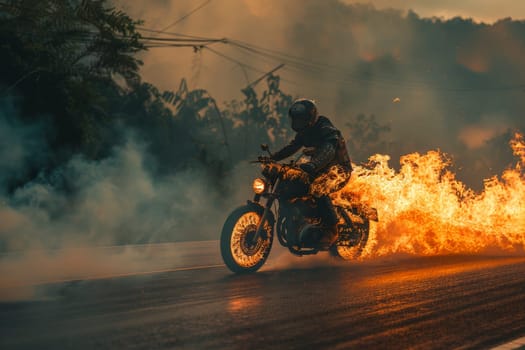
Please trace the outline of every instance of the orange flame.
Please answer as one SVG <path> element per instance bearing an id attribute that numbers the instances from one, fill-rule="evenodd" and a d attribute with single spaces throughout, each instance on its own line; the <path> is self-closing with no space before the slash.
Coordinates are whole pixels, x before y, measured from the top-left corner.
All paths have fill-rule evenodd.
<path id="1" fill-rule="evenodd" d="M 351 180 L 344 189 L 334 196 L 334 202 L 357 201 L 378 209 L 379 217 L 375 232 L 371 232 L 370 242 L 364 254 L 365 257 L 382 256 L 395 253 L 403 253 L 423 255 L 432 255 L 456 253 L 472 253 L 492 251 L 522 252 L 525 245 L 525 178 L 523 171 L 525 164 L 525 142 L 521 134 L 516 133 L 510 144 L 515 154 L 519 159 L 515 167 L 505 170 L 499 179 L 497 176 L 485 180 L 483 191 L 479 195 L 459 181 L 449 169 L 451 162 L 444 154 L 438 151 L 431 151 L 425 154 L 414 153 L 403 156 L 400 160 L 402 169 L 398 172 L 388 166 L 389 155 L 375 155 L 370 158 L 370 167 L 356 166 Z"/>

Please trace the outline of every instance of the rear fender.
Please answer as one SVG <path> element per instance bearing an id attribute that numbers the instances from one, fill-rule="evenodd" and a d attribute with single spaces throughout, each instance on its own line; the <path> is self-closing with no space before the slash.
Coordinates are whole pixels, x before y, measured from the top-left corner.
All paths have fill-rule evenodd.
<path id="1" fill-rule="evenodd" d="M 365 218 L 371 221 L 378 221 L 378 213 L 376 208 L 372 208 L 367 206 L 363 204 L 359 205 L 347 206 L 339 206 L 344 209 L 348 211 L 354 215 L 361 216 L 359 217 Z"/>
<path id="2" fill-rule="evenodd" d="M 367 206 L 362 206 L 360 209 L 360 213 L 371 221 L 378 221 L 378 213 L 376 208 L 372 208 Z"/>

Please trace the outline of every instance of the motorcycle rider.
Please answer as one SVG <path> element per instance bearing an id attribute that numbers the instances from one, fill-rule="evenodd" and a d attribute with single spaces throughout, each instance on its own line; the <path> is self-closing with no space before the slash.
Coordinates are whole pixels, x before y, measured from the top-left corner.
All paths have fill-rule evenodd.
<path id="1" fill-rule="evenodd" d="M 310 180 L 309 193 L 316 198 L 322 217 L 320 225 L 326 234 L 320 240 L 321 244 L 331 245 L 337 238 L 337 226 L 338 218 L 329 195 L 343 188 L 350 178 L 352 168 L 350 158 L 347 152 L 345 141 L 341 133 L 331 122 L 327 117 L 319 115 L 315 102 L 311 100 L 302 98 L 295 101 L 291 106 L 288 113 L 291 120 L 291 127 L 296 133 L 295 138 L 286 146 L 271 156 L 272 160 L 278 161 L 288 157 L 299 151 L 302 147 L 306 147 L 311 158 L 308 162 L 298 165 L 301 169 L 309 175 Z"/>

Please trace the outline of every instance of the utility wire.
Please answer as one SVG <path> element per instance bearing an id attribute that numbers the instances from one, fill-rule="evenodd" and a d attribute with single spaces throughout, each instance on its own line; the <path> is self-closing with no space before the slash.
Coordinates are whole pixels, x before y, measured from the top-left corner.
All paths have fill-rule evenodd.
<path id="1" fill-rule="evenodd" d="M 196 49 L 200 48 L 216 43 L 225 42 L 221 39 L 194 39 L 180 38 L 174 39 L 164 38 L 146 37 L 142 37 L 146 40 L 143 43 L 146 48 L 151 48 L 174 47 L 192 47 Z"/>
<path id="2" fill-rule="evenodd" d="M 491 92 L 521 90 L 525 90 L 525 84 L 516 84 L 500 86 L 452 87 L 443 85 L 443 82 L 433 81 L 425 81 L 400 79 L 395 77 L 375 76 L 366 76 L 367 72 L 351 72 L 347 68 L 323 62 L 316 61 L 241 41 L 227 38 L 219 38 L 196 36 L 138 27 L 137 29 L 141 31 L 163 35 L 167 37 L 143 36 L 139 41 L 147 48 L 192 47 L 196 49 L 206 48 L 215 54 L 233 62 L 241 67 L 247 80 L 246 68 L 261 73 L 266 71 L 246 63 L 241 59 L 233 57 L 209 48 L 209 45 L 220 43 L 236 48 L 240 53 L 250 55 L 269 64 L 285 64 L 284 71 L 296 74 L 299 73 L 306 78 L 311 78 L 315 80 L 321 80 L 341 84 L 350 84 L 354 87 L 356 83 L 371 83 L 384 86 L 390 89 L 396 88 L 403 89 L 416 89 L 427 88 L 447 92 Z M 87 44 L 97 40 L 102 40 L 97 32 L 79 32 L 77 33 L 68 33 L 67 41 Z M 193 14 L 213 0 L 209 0 L 192 11 Z M 300 85 L 296 82 L 286 79 L 281 79 L 287 82 Z M 119 37 L 126 38 L 120 34 Z"/>
<path id="3" fill-rule="evenodd" d="M 177 38 L 176 39 L 170 38 L 147 37 L 142 37 L 141 39 L 148 40 L 156 41 L 171 42 L 225 42 L 225 39 L 219 39 L 207 38 L 197 39 Z"/>
<path id="4" fill-rule="evenodd" d="M 350 82 L 370 82 L 378 84 L 411 86 L 415 88 L 423 86 L 429 86 L 430 82 L 406 80 L 401 81 L 397 78 L 377 77 L 364 76 L 354 72 L 350 72 L 343 67 L 302 59 L 296 56 L 287 55 L 274 50 L 266 49 L 256 49 L 249 45 L 244 44 L 240 44 L 236 41 L 230 41 L 227 42 L 238 48 L 272 59 L 279 62 L 285 62 L 289 68 L 295 68 L 298 70 L 308 72 L 314 75 L 326 77 L 328 75 L 333 75 L 340 83 L 345 81 Z M 343 79 L 340 78 L 342 75 Z"/>
<path id="5" fill-rule="evenodd" d="M 205 46 L 204 48 L 221 57 L 235 63 L 240 66 L 242 70 L 246 80 L 246 83 L 249 84 L 249 79 L 246 70 L 246 68 L 259 72 L 263 72 L 263 71 L 251 66 L 241 62 L 235 59 L 220 52 Z"/>
<path id="6" fill-rule="evenodd" d="M 176 20 L 164 28 L 159 31 L 162 33 L 175 26 L 182 21 L 186 19 L 213 1 L 211 0 L 206 0 L 206 1 L 199 5 L 199 6 L 192 10 L 188 13 Z"/>
<path id="7" fill-rule="evenodd" d="M 205 46 L 204 49 L 206 49 L 211 52 L 225 59 L 235 63 L 244 69 L 248 69 L 256 72 L 265 74 L 268 72 L 248 64 L 242 62 L 232 57 L 218 51 L 210 48 L 209 46 Z M 302 84 L 299 83 L 289 79 L 281 78 L 281 81 L 286 82 L 290 84 L 301 86 Z M 247 77 L 247 76 L 246 72 L 245 74 L 248 86 L 249 85 L 249 81 Z"/>
<path id="8" fill-rule="evenodd" d="M 162 29 L 154 32 L 160 35 L 164 34 L 168 29 L 176 25 L 190 16 L 202 8 L 209 4 L 212 0 L 207 0 L 196 8 L 191 11 L 185 15 L 178 19 Z M 146 44 L 153 39 L 149 39 L 144 42 L 144 44 Z"/>
<path id="9" fill-rule="evenodd" d="M 348 83 L 363 82 L 414 89 L 422 88 L 426 87 L 443 91 L 452 92 L 483 92 L 498 91 L 521 90 L 525 89 L 525 84 L 518 84 L 503 86 L 452 87 L 443 86 L 441 82 L 432 81 L 410 80 L 401 80 L 395 77 L 374 77 L 366 76 L 353 72 L 349 72 L 347 68 L 322 62 L 312 60 L 256 45 L 242 41 L 225 38 L 220 39 L 186 35 L 181 33 L 165 32 L 163 34 L 203 40 L 220 40 L 222 43 L 230 45 L 260 58 L 265 58 L 274 62 L 286 63 L 286 71 L 305 72 L 317 77 L 322 76 L 323 79 L 340 83 Z M 142 27 L 143 30 L 155 32 L 153 31 Z"/>
<path id="10" fill-rule="evenodd" d="M 412 88 L 427 87 L 444 91 L 455 92 L 478 92 L 525 90 L 525 84 L 519 84 L 504 86 L 486 86 L 453 88 L 445 86 L 436 86 L 437 82 L 423 81 L 400 80 L 394 77 L 368 77 L 349 72 L 346 68 L 293 55 L 239 40 L 228 39 L 208 38 L 166 31 L 170 29 L 211 3 L 214 0 L 206 0 L 191 11 L 160 30 L 155 30 L 142 27 L 136 27 L 142 31 L 164 35 L 178 36 L 194 40 L 181 43 L 185 40 L 178 38 L 143 37 L 145 48 L 186 47 L 202 48 L 213 43 L 224 43 L 251 53 L 256 56 L 286 64 L 285 71 L 306 72 L 317 77 L 322 76 L 323 79 L 339 83 L 367 82 Z M 262 70 L 257 69 L 231 57 L 227 57 L 243 67 L 262 72 Z M 69 40 L 87 44 L 91 40 L 85 36 Z M 1 2 L 0 7 L 9 8 L 24 8 Z M 167 43 L 154 43 L 147 45 L 151 41 L 164 41 Z M 226 58 L 224 54 L 216 52 L 215 53 Z M 336 80 L 329 76 L 335 74 Z"/>
<path id="11" fill-rule="evenodd" d="M 265 57 L 270 61 L 276 62 L 274 61 L 286 62 L 289 67 L 296 67 L 300 70 L 326 74 L 327 70 L 337 74 L 338 76 L 342 73 L 348 74 L 348 70 L 346 68 L 329 64 L 306 59 L 275 50 L 265 48 L 240 41 L 227 38 L 218 39 L 214 38 L 208 38 L 197 36 L 192 36 L 179 33 L 169 33 L 167 32 L 163 34 L 186 37 L 203 40 L 220 40 L 224 43 L 243 50 L 247 53 L 251 53 L 259 57 Z M 143 28 L 143 30 L 154 32 L 158 32 L 160 31 L 148 30 Z M 364 79 L 361 77 L 353 77 L 357 79 Z M 398 82 L 398 79 L 393 82 Z M 364 80 L 370 80 L 365 78 Z"/>
<path id="12" fill-rule="evenodd" d="M 206 38 L 204 37 L 191 35 L 174 32 L 170 32 L 158 30 L 147 28 L 141 26 L 137 26 L 137 29 L 141 31 L 147 32 L 173 36 L 178 37 L 192 38 L 199 39 L 209 39 L 211 38 Z"/>
<path id="13" fill-rule="evenodd" d="M 311 72 L 315 70 L 324 74 L 331 70 L 339 75 L 342 73 L 347 77 L 352 79 L 370 81 L 385 83 L 392 83 L 399 84 L 400 80 L 396 77 L 386 78 L 385 77 L 377 78 L 363 77 L 350 72 L 346 68 L 339 66 L 303 58 L 278 51 L 266 48 L 238 40 L 226 39 L 228 44 L 231 44 L 239 48 L 272 58 L 278 61 L 283 61 L 288 62 L 288 68 L 295 67 L 302 69 L 312 68 Z M 509 86 L 493 87 L 461 88 L 450 88 L 441 86 L 437 86 L 438 89 L 443 89 L 453 91 L 489 90 L 498 90 L 521 89 L 525 88 L 525 84 L 518 84 Z M 436 88 L 435 82 L 416 80 L 402 80 L 402 84 L 412 84 L 416 87 L 421 86 L 426 86 Z"/>
<path id="14" fill-rule="evenodd" d="M 251 44 L 243 41 L 226 38 L 219 39 L 213 38 L 209 38 L 198 36 L 192 36 L 179 33 L 167 32 L 162 32 L 162 34 L 168 35 L 185 37 L 202 40 L 221 40 L 225 44 L 229 44 L 233 46 L 246 51 L 247 52 L 251 52 L 259 56 L 268 58 L 275 61 L 286 62 L 288 66 L 294 66 L 305 71 L 310 70 L 314 70 L 318 72 L 326 73 L 327 70 L 335 72 L 338 76 L 342 73 L 348 74 L 348 70 L 344 67 L 329 64 L 307 59 L 301 57 Z M 140 30 L 161 33 L 160 31 L 153 30 L 145 28 L 140 28 Z M 361 77 L 353 77 L 357 79 L 364 79 Z M 398 83 L 398 80 L 393 81 Z"/>
<path id="15" fill-rule="evenodd" d="M 246 45 L 238 43 L 227 38 L 220 39 L 209 39 L 233 46 L 251 53 L 257 56 L 286 64 L 285 70 L 294 70 L 297 72 L 306 72 L 315 77 L 334 82 L 347 84 L 364 83 L 362 82 L 388 86 L 390 88 L 400 87 L 407 89 L 412 89 L 431 88 L 437 90 L 448 92 L 488 92 L 501 91 L 520 90 L 525 89 L 525 84 L 519 84 L 504 86 L 452 87 L 444 86 L 436 82 L 424 81 L 400 80 L 395 78 L 375 77 L 365 76 L 350 72 L 341 67 L 305 60 L 299 61 L 296 56 L 275 54 L 276 50 L 268 50 L 266 51 L 252 48 Z M 229 59 L 233 59 L 237 63 L 244 66 L 250 66 L 241 61 L 230 56 Z M 287 57 L 294 57 L 291 59 Z"/>

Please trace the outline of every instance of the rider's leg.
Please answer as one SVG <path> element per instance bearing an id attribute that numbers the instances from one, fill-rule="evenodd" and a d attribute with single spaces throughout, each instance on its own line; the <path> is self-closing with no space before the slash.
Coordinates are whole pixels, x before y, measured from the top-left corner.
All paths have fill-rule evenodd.
<path id="1" fill-rule="evenodd" d="M 332 166 L 325 174 L 321 174 L 311 185 L 310 192 L 317 200 L 318 206 L 321 216 L 321 224 L 326 235 L 322 237 L 321 242 L 322 244 L 331 245 L 337 239 L 338 233 L 337 225 L 338 221 L 338 217 L 329 195 L 330 194 L 343 188 L 350 178 L 351 171 L 348 170 L 340 166 Z"/>
<path id="2" fill-rule="evenodd" d="M 329 196 L 325 195 L 317 199 L 318 206 L 321 216 L 321 225 L 326 233 L 321 239 L 319 243 L 330 245 L 337 239 L 338 231 L 337 227 L 338 219 L 335 209 Z"/>
<path id="3" fill-rule="evenodd" d="M 327 194 L 317 199 L 318 207 L 322 216 L 322 223 L 327 226 L 331 226 L 337 224 L 338 218 L 330 197 Z"/>

